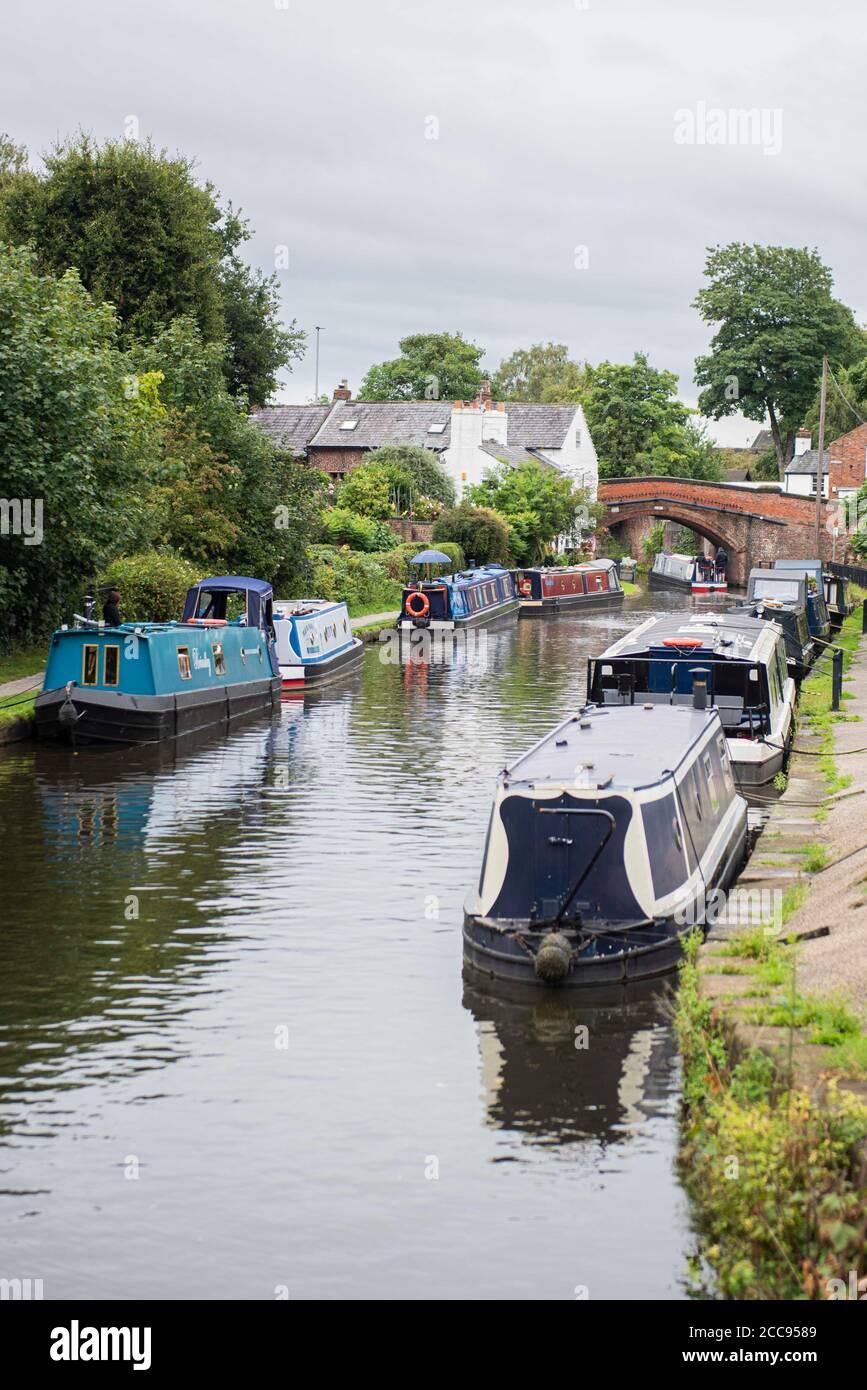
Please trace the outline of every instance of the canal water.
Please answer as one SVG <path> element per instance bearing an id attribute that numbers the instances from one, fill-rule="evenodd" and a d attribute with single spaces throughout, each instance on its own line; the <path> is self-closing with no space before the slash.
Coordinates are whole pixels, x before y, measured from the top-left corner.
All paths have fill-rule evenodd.
<path id="1" fill-rule="evenodd" d="M 0 954 L 0 1277 L 42 1278 L 45 1297 L 146 1298 L 681 1298 L 690 1243 L 688 1206 L 676 1178 L 678 1067 L 670 1025 L 660 999 L 590 1006 L 562 993 L 503 997 L 462 980 L 462 901 L 478 871 L 495 775 L 504 764 L 582 702 L 587 657 L 652 612 L 691 604 L 680 594 L 631 595 L 622 610 L 518 623 L 486 634 L 486 649 L 450 665 L 389 665 L 370 647 L 361 673 L 336 691 L 185 749 L 78 753 L 21 744 L 0 757 L 0 822 L 3 839 Z"/>

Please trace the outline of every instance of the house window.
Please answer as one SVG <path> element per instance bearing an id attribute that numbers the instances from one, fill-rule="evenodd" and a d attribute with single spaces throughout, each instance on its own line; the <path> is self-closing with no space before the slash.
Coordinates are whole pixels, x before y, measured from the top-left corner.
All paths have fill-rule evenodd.
<path id="1" fill-rule="evenodd" d="M 119 680 L 119 645 L 109 645 L 104 648 L 103 684 L 107 687 L 117 687 Z"/>
<path id="2" fill-rule="evenodd" d="M 212 646 L 214 661 L 214 671 L 217 676 L 221 676 L 225 674 L 225 659 L 222 643 L 216 643 Z"/>
<path id="3" fill-rule="evenodd" d="M 575 447 L 580 449 L 582 441 L 582 433 L 580 429 L 576 429 L 575 434 Z"/>
<path id="4" fill-rule="evenodd" d="M 82 686 L 96 686 L 98 682 L 98 656 L 99 650 L 98 646 L 88 644 L 83 647 L 82 676 Z"/>
<path id="5" fill-rule="evenodd" d="M 347 420 L 342 422 L 339 427 L 341 431 L 350 431 L 355 429 L 358 423 L 358 419 L 353 419 L 351 420 Z"/>
<path id="6" fill-rule="evenodd" d="M 177 651 L 179 672 L 182 679 L 187 680 L 191 679 L 191 668 L 188 647 L 178 647 Z"/>

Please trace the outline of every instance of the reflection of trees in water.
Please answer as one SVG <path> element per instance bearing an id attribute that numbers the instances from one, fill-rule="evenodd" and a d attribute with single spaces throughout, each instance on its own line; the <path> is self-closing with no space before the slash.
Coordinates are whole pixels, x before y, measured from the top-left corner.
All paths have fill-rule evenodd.
<path id="1" fill-rule="evenodd" d="M 513 998 L 483 990 L 467 980 L 462 1001 L 478 1024 L 485 1121 L 495 1128 L 522 1133 L 534 1142 L 618 1142 L 624 1138 L 624 1129 L 650 1115 L 655 1105 L 670 1093 L 676 1046 L 663 1009 L 664 988 L 645 989 L 640 996 L 612 992 L 609 1002 L 591 1004 L 574 999 L 575 991 L 512 991 Z M 575 1047 L 584 1040 L 581 1029 L 586 1028 L 587 1047 Z"/>
<path id="2" fill-rule="evenodd" d="M 193 1007 L 197 993 L 215 988 L 205 974 L 215 959 L 207 919 L 196 904 L 226 894 L 225 859 L 268 814 L 262 790 L 273 778 L 278 726 L 257 719 L 227 735 L 209 734 L 192 742 L 113 753 L 100 750 L 77 754 L 44 745 L 4 766 L 0 794 L 8 809 L 3 818 L 8 862 L 16 867 L 4 886 L 5 923 L 1 937 L 0 1012 L 5 1024 L 3 1074 L 43 1086 L 63 1072 L 66 1086 L 91 1079 L 79 1065 L 84 1055 L 103 1047 L 117 1073 L 160 1066 L 181 1056 L 175 1036 L 168 1046 L 158 1030 Z M 144 1030 L 155 1038 L 126 1053 L 127 1041 Z M 131 893 L 138 899 L 138 917 L 127 917 Z"/>

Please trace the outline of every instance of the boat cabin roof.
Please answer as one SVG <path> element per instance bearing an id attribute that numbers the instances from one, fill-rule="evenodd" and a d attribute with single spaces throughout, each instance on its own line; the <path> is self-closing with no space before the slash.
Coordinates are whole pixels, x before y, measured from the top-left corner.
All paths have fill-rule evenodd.
<path id="1" fill-rule="evenodd" d="M 637 702 L 634 706 L 589 706 L 558 726 L 503 772 L 503 782 L 546 783 L 589 786 L 604 789 L 630 790 L 656 783 L 679 767 L 711 725 L 722 731 L 717 709 L 655 704 L 643 706 Z"/>
<path id="2" fill-rule="evenodd" d="M 507 568 L 497 563 L 491 563 L 484 566 L 480 566 L 429 580 L 420 581 L 423 587 L 431 586 L 435 587 L 444 585 L 458 587 L 468 587 L 472 585 L 510 574 Z"/>
<path id="3" fill-rule="evenodd" d="M 774 562 L 774 571 L 788 571 L 798 573 L 806 573 L 812 576 L 820 583 L 822 574 L 822 565 L 820 561 L 815 559 L 806 559 L 800 560 L 792 559 L 778 560 Z"/>
<path id="4" fill-rule="evenodd" d="M 777 625 L 736 611 L 723 614 L 674 614 L 648 620 L 617 641 L 598 658 L 645 656 L 659 648 L 670 649 L 673 656 L 677 656 L 679 638 L 686 639 L 681 650 L 697 657 L 702 655 L 710 659 L 751 661 L 768 659 L 782 634 Z M 701 638 L 701 646 L 693 648 L 693 641 Z"/>
<path id="5" fill-rule="evenodd" d="M 586 573 L 612 570 L 616 568 L 616 563 L 612 560 L 603 558 L 595 561 L 583 561 L 577 564 L 568 566 L 533 566 L 521 567 L 518 572 L 525 574 L 530 573 L 548 574 L 553 573 L 559 574 L 568 573 Z"/>

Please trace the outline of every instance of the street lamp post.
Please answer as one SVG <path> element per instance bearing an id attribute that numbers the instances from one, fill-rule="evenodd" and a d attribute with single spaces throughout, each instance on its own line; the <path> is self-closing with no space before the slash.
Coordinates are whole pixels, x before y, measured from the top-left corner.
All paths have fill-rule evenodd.
<path id="1" fill-rule="evenodd" d="M 315 346 L 315 398 L 318 403 L 319 397 L 319 364 L 320 342 L 320 335 L 322 328 L 318 324 L 315 328 L 316 337 Z"/>

